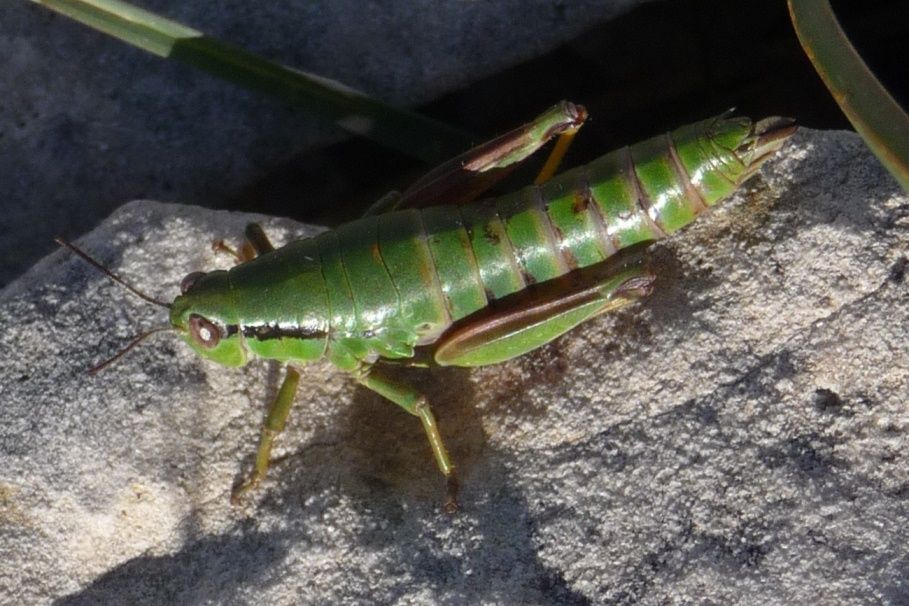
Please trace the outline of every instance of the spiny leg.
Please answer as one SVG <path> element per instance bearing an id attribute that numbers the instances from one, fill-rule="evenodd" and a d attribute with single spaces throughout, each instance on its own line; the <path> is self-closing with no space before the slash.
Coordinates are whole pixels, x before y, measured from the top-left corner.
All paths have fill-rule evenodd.
<path id="1" fill-rule="evenodd" d="M 419 418 L 429 441 L 438 468 L 446 478 L 447 486 L 447 497 L 443 509 L 448 513 L 453 513 L 460 508 L 457 498 L 459 489 L 455 468 L 450 459 L 442 438 L 438 425 L 425 396 L 411 387 L 392 380 L 370 366 L 365 366 L 354 374 L 360 383 L 401 407 L 409 413 Z"/>
<path id="2" fill-rule="evenodd" d="M 276 397 L 269 408 L 267 415 L 262 427 L 255 459 L 254 469 L 247 480 L 233 490 L 231 496 L 231 503 L 235 505 L 239 503 L 243 495 L 250 490 L 254 489 L 263 481 L 266 476 L 269 464 L 271 451 L 276 437 L 283 431 L 299 384 L 300 374 L 298 370 L 291 366 L 287 366 L 284 379 Z"/>

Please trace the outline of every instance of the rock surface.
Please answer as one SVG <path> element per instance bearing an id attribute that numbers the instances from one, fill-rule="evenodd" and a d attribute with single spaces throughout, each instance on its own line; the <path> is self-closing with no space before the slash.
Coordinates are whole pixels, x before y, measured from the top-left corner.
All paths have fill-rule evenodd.
<path id="1" fill-rule="evenodd" d="M 29 2 L 0 2 L 0 91 L 0 209 L 0 286 L 8 283 L 53 248 L 52 238 L 60 233 L 77 234 L 92 228 L 123 201 L 140 196 L 216 207 L 263 174 L 317 143 L 339 138 L 340 131 L 260 94 L 251 93 L 180 64 L 152 56 Z M 590 26 L 622 14 L 644 0 L 506 0 L 495 2 L 432 1 L 364 2 L 355 0 L 309 3 L 292 0 L 191 2 L 184 0 L 149 0 L 135 3 L 286 65 L 338 80 L 391 103 L 408 106 L 421 103 L 544 52 L 572 38 Z"/>
<path id="2" fill-rule="evenodd" d="M 163 311 L 136 299 L 64 251 L 53 253 L 0 295 L 0 601 L 7 603 L 302 603 L 407 604 L 768 603 L 904 603 L 909 600 L 909 410 L 907 255 L 909 248 L 909 201 L 853 133 L 801 131 L 744 191 L 687 230 L 653 249 L 653 266 L 659 277 L 653 296 L 633 308 L 593 321 L 531 355 L 495 367 L 401 372 L 429 395 L 463 477 L 463 512 L 452 518 L 440 513 L 443 489 L 417 422 L 324 364 L 310 366 L 265 488 L 238 509 L 228 505 L 229 489 L 249 467 L 265 401 L 275 391 L 279 371 L 266 362 L 231 371 L 200 361 L 171 335 L 155 337 L 94 378 L 84 372 L 143 328 L 164 322 Z M 228 263 L 207 251 L 209 240 L 237 235 L 252 216 L 136 201 L 123 207 L 79 243 L 151 295 L 169 300 L 187 272 Z M 315 230 L 267 218 L 263 226 L 277 241 Z"/>

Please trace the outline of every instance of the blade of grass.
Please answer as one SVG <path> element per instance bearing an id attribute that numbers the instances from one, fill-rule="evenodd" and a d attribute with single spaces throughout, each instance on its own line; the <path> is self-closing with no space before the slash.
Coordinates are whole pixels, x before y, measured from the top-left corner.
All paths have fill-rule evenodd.
<path id="1" fill-rule="evenodd" d="M 462 152 L 471 146 L 471 137 L 466 133 L 417 113 L 395 108 L 335 81 L 280 65 L 255 54 L 207 36 L 199 31 L 119 0 L 30 0 L 160 57 L 175 59 L 247 88 L 273 95 L 312 114 L 333 122 L 349 132 L 366 137 L 384 146 L 431 163 L 439 163 Z"/>
<path id="2" fill-rule="evenodd" d="M 867 67 L 849 41 L 839 24 L 827 0 L 788 0 L 790 15 L 801 44 L 816 70 L 845 114 L 871 150 L 905 190 L 909 193 L 909 118 Z"/>

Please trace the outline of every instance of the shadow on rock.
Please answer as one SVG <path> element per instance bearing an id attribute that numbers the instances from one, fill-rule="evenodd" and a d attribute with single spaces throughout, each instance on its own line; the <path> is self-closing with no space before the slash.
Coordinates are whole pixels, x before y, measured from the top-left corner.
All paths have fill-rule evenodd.
<path id="1" fill-rule="evenodd" d="M 238 527 L 228 533 L 204 538 L 187 545 L 177 553 L 163 556 L 140 556 L 123 563 L 97 579 L 81 591 L 54 601 L 55 606 L 77 606 L 95 604 L 229 603 L 239 588 L 256 582 L 268 574 L 269 568 L 283 560 L 286 554 L 287 537 L 279 533 L 263 533 Z"/>

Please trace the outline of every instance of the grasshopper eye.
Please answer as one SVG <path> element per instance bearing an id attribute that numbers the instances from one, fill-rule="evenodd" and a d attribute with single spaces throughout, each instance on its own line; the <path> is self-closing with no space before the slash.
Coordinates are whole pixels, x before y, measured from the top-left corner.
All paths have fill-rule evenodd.
<path id="1" fill-rule="evenodd" d="M 218 345 L 220 338 L 220 331 L 216 325 L 210 321 L 198 315 L 194 314 L 190 316 L 188 325 L 191 334 L 195 341 L 205 348 L 211 349 Z"/>
<path id="2" fill-rule="evenodd" d="M 192 287 L 199 278 L 205 275 L 205 272 L 197 271 L 198 272 L 193 272 L 186 275 L 181 282 L 180 286 L 181 294 L 186 294 Z"/>

